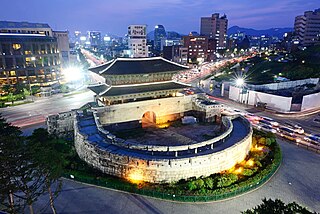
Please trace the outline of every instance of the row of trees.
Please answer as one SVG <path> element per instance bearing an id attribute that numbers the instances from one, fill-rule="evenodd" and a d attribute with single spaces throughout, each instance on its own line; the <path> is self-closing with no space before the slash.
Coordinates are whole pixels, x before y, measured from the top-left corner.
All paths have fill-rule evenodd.
<path id="1" fill-rule="evenodd" d="M 64 151 L 70 151 L 69 146 L 66 142 L 49 135 L 45 129 L 36 129 L 31 136 L 27 137 L 22 136 L 22 132 L 18 128 L 7 123 L 4 118 L 0 115 L 0 189 L 0 209 L 12 213 L 21 213 L 28 205 L 30 213 L 33 213 L 33 204 L 43 193 L 48 193 L 50 205 L 53 213 L 57 213 L 54 206 L 54 201 L 61 189 L 62 184 L 60 178 L 64 168 L 68 163 L 68 154 Z"/>

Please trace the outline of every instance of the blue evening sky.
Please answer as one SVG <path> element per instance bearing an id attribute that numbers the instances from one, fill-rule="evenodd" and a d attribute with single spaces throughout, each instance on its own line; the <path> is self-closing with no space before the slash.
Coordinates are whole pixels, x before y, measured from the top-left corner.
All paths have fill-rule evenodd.
<path id="1" fill-rule="evenodd" d="M 126 33 L 127 26 L 130 24 L 148 24 L 148 31 L 152 30 L 156 24 L 161 24 L 165 26 L 166 30 L 174 30 L 178 32 L 186 34 L 191 31 L 199 31 L 200 25 L 200 17 L 205 16 L 209 16 L 213 13 L 225 13 L 229 20 L 229 27 L 235 25 L 258 29 L 263 29 L 275 27 L 293 27 L 294 20 L 295 16 L 302 14 L 307 10 L 313 10 L 320 7 L 320 0 L 225 0 L 221 1 L 213 0 L 0 0 L 0 20 L 17 21 L 23 21 L 47 23 L 55 30 L 68 30 L 70 31 L 79 30 L 84 32 L 88 30 L 97 30 L 107 33 L 112 33 L 121 36 Z"/>

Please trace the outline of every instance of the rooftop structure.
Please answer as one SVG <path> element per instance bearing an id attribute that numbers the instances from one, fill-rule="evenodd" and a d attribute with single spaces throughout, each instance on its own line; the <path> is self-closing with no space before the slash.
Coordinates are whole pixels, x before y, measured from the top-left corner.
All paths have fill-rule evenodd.
<path id="1" fill-rule="evenodd" d="M 48 36 L 52 36 L 52 31 L 51 27 L 47 24 L 43 23 L 36 23 L 22 22 L 4 21 L 0 21 L 0 32 L 3 33 L 16 33 L 35 34 L 42 34 Z"/>

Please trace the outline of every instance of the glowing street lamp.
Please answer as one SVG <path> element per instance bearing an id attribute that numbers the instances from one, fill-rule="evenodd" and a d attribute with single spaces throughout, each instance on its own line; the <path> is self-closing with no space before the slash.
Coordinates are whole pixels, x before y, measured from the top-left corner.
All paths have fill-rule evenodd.
<path id="1" fill-rule="evenodd" d="M 240 78 L 236 79 L 236 85 L 240 87 L 244 85 L 244 83 L 245 83 L 243 78 Z"/>
<path id="2" fill-rule="evenodd" d="M 75 82 L 82 79 L 83 77 L 83 75 L 80 68 L 78 67 L 69 67 L 65 69 L 62 72 L 67 83 L 68 82 Z"/>

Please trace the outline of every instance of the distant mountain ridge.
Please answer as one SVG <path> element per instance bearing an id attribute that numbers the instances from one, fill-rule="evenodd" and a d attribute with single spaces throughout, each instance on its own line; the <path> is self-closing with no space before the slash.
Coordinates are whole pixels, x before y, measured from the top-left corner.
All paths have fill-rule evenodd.
<path id="1" fill-rule="evenodd" d="M 174 31 L 166 31 L 168 37 L 170 33 L 171 37 L 177 37 L 179 38 L 185 34 L 181 34 Z M 153 30 L 148 33 L 147 34 L 147 39 L 150 40 L 154 40 L 154 30 Z"/>
<path id="2" fill-rule="evenodd" d="M 259 36 L 264 35 L 275 36 L 279 38 L 282 38 L 284 33 L 293 31 L 293 28 L 273 28 L 261 30 L 258 30 L 250 28 L 244 28 L 237 26 L 233 26 L 228 29 L 228 35 L 234 34 L 239 32 L 243 32 L 247 35 L 254 36 Z"/>

